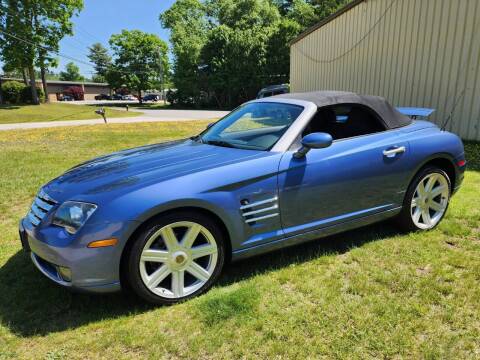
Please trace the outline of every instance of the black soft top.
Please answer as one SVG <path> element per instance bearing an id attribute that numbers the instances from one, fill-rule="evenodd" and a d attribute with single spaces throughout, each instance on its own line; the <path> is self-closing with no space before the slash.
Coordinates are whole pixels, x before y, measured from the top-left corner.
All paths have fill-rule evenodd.
<path id="1" fill-rule="evenodd" d="M 413 121 L 409 117 L 402 114 L 391 105 L 382 97 L 366 95 L 359 95 L 355 93 L 336 91 L 314 91 L 316 92 L 293 93 L 277 95 L 275 97 L 309 101 L 317 105 L 318 108 L 322 107 L 340 104 L 360 104 L 368 107 L 375 111 L 381 118 L 389 130 L 408 125 Z"/>

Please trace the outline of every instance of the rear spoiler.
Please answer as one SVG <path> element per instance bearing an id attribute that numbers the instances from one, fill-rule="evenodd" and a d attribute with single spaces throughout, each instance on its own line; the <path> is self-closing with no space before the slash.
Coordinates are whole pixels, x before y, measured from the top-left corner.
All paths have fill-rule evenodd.
<path id="1" fill-rule="evenodd" d="M 422 118 L 427 118 L 436 110 L 434 109 L 425 108 L 405 107 L 397 107 L 397 110 L 401 113 L 413 119 Z"/>

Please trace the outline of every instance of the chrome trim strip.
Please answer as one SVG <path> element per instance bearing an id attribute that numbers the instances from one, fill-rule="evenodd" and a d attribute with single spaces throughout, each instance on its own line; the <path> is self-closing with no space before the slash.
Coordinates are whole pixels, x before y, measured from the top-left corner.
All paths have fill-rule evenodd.
<path id="1" fill-rule="evenodd" d="M 41 189 L 38 194 L 37 197 L 38 197 L 46 201 L 51 202 L 55 204 L 57 204 L 57 201 L 56 201 L 47 194 L 45 193 L 43 189 Z"/>
<path id="2" fill-rule="evenodd" d="M 54 205 L 48 203 L 41 199 L 42 198 L 37 197 L 36 199 L 35 197 L 34 203 L 37 207 L 46 211 L 47 212 L 52 209 Z"/>
<path id="3" fill-rule="evenodd" d="M 273 213 L 275 214 L 271 214 L 255 218 L 245 220 L 246 223 L 256 222 L 261 220 L 274 217 L 280 215 L 277 213 Z"/>
<path id="4" fill-rule="evenodd" d="M 32 204 L 31 211 L 33 214 L 34 215 L 40 219 L 44 219 L 43 218 L 46 214 L 47 213 L 36 206 L 38 205 Z"/>
<path id="5" fill-rule="evenodd" d="M 31 211 L 30 211 L 27 216 L 27 217 L 31 223 L 35 226 L 38 226 L 40 223 L 40 219 L 36 218 Z"/>
<path id="6" fill-rule="evenodd" d="M 278 205 L 276 204 L 270 207 L 261 209 L 248 212 L 244 213 L 243 212 L 243 216 L 247 216 L 252 215 L 259 213 L 265 212 L 279 208 L 278 207 Z"/>
<path id="7" fill-rule="evenodd" d="M 276 195 L 275 197 L 268 199 L 251 203 L 244 205 L 240 207 L 240 210 L 242 210 L 254 207 L 265 204 L 273 202 L 278 200 L 278 198 Z"/>

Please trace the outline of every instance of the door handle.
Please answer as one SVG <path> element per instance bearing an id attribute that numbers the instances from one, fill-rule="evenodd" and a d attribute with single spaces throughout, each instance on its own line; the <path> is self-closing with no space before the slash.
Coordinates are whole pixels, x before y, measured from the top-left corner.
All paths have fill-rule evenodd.
<path id="1" fill-rule="evenodd" d="M 402 147 L 396 147 L 392 149 L 385 150 L 383 151 L 383 155 L 389 158 L 395 157 L 397 154 L 404 153 L 406 150 L 405 146 L 400 146 Z"/>

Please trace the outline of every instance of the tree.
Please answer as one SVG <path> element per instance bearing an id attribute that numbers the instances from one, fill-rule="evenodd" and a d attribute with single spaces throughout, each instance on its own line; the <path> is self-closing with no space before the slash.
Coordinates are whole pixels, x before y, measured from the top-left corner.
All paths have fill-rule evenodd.
<path id="1" fill-rule="evenodd" d="M 46 103 L 50 102 L 49 97 L 47 82 L 47 77 L 49 74 L 48 67 L 58 67 L 58 62 L 56 58 L 51 57 L 45 49 L 40 49 L 37 63 L 40 68 L 40 77 L 42 82 L 42 86 Z"/>
<path id="2" fill-rule="evenodd" d="M 269 85 L 289 82 L 290 66 L 290 41 L 298 35 L 302 29 L 302 26 L 297 22 L 289 18 L 283 18 L 274 28 L 267 41 L 266 48 L 266 64 L 264 70 L 266 76 L 269 83 L 263 85 Z"/>
<path id="3" fill-rule="evenodd" d="M 351 1 L 352 0 L 311 0 L 307 1 L 314 7 L 317 19 L 316 20 L 317 22 L 329 16 Z"/>
<path id="4" fill-rule="evenodd" d="M 109 41 L 111 47 L 114 55 L 114 59 L 113 63 L 109 68 L 106 75 L 107 80 L 110 85 L 115 88 L 119 88 L 124 86 L 137 92 L 140 103 L 142 103 L 141 91 L 152 88 L 157 81 L 161 79 L 162 75 L 168 72 L 168 58 L 167 56 L 168 48 L 167 44 L 156 35 L 147 33 L 137 30 L 128 31 L 124 29 L 121 34 L 112 35 Z"/>
<path id="5" fill-rule="evenodd" d="M 286 14 L 286 17 L 296 22 L 302 29 L 302 30 L 313 25 L 318 22 L 320 18 L 316 12 L 316 8 L 310 3 L 305 0 L 292 0 L 289 10 Z"/>
<path id="6" fill-rule="evenodd" d="M 348 2 L 347 0 L 177 0 L 170 9 L 160 15 L 163 27 L 170 29 L 172 48 L 174 56 L 172 81 L 177 90 L 174 96 L 176 101 L 187 104 L 193 101 L 196 105 L 214 100 L 218 106 L 230 108 L 246 100 L 253 98 L 260 88 L 267 85 L 289 82 L 290 52 L 289 43 L 303 30 L 329 15 Z"/>
<path id="7" fill-rule="evenodd" d="M 265 82 L 269 82 L 269 73 L 266 68 L 268 54 L 267 44 L 274 30 L 281 19 L 278 9 L 270 1 L 242 0 L 237 1 L 229 0 L 209 0 L 210 13 L 217 19 L 219 25 L 209 32 L 207 41 L 202 51 L 202 60 L 209 68 L 208 86 L 214 91 L 214 97 L 218 106 L 224 108 L 231 108 L 240 103 L 253 98 Z"/>
<path id="8" fill-rule="evenodd" d="M 80 70 L 79 67 L 72 62 L 68 62 L 65 67 L 65 71 L 60 72 L 60 80 L 65 81 L 83 81 L 84 77 L 80 74 Z"/>
<path id="9" fill-rule="evenodd" d="M 281 15 L 284 16 L 288 14 L 292 9 L 292 7 L 294 0 L 272 0 L 273 4 L 275 4 L 278 8 L 280 12 Z"/>
<path id="10" fill-rule="evenodd" d="M 74 100 L 84 100 L 84 91 L 82 87 L 78 86 L 71 86 L 64 90 L 64 95 L 68 95 L 72 97 L 73 97 Z"/>
<path id="11" fill-rule="evenodd" d="M 175 96 L 180 103 L 186 103 L 193 99 L 195 103 L 199 103 L 202 84 L 203 73 L 199 71 L 198 67 L 200 64 L 200 53 L 207 39 L 207 33 L 212 26 L 207 17 L 207 6 L 198 0 L 177 0 L 172 7 L 160 15 L 160 20 L 163 26 L 171 30 L 171 37 L 170 37 L 174 59 L 172 81 L 177 90 Z"/>
<path id="12" fill-rule="evenodd" d="M 106 82 L 106 78 L 104 76 L 97 74 L 93 74 L 91 80 L 92 82 L 99 83 L 104 83 Z"/>
<path id="13" fill-rule="evenodd" d="M 273 2 L 279 9 L 281 14 L 296 21 L 304 28 L 309 27 L 327 17 L 351 1 L 352 0 L 273 0 Z"/>
<path id="14" fill-rule="evenodd" d="M 94 43 L 89 49 L 88 59 L 95 65 L 96 79 L 103 79 L 97 82 L 104 82 L 106 73 L 108 68 L 111 64 L 112 60 L 111 56 L 109 54 L 108 49 L 104 47 L 101 43 Z"/>
<path id="15" fill-rule="evenodd" d="M 3 61 L 22 70 L 27 69 L 33 102 L 38 105 L 39 100 L 36 88 L 35 73 L 35 66 L 37 66 L 45 73 L 46 68 L 54 64 L 52 55 L 58 52 L 60 40 L 66 35 L 72 35 L 72 24 L 70 20 L 73 15 L 78 13 L 83 7 L 83 0 L 0 0 L 1 9 L 0 16 L 0 29 L 2 33 L 0 40 L 0 55 Z M 43 84 L 46 88 L 46 80 Z"/>

